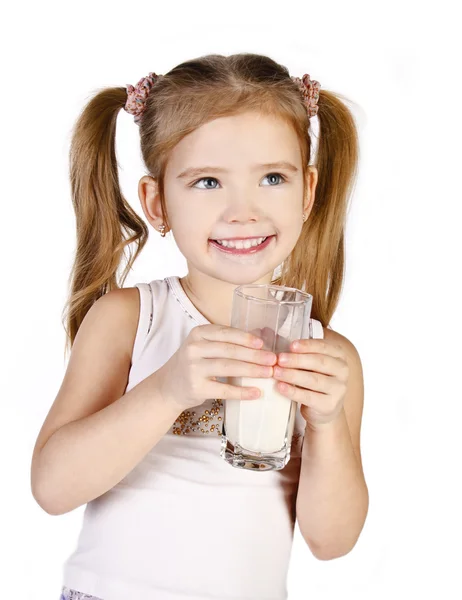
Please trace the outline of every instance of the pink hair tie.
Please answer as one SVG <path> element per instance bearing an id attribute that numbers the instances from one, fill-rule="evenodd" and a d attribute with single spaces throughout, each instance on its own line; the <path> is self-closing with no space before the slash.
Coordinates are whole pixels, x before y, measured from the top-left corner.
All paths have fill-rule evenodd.
<path id="1" fill-rule="evenodd" d="M 152 87 L 157 80 L 163 77 L 163 75 L 158 75 L 151 71 L 148 76 L 143 78 L 137 83 L 135 87 L 127 83 L 127 99 L 124 109 L 130 114 L 134 115 L 134 119 L 135 123 L 139 124 L 141 120 L 141 117 L 146 108 L 146 100 Z"/>
<path id="2" fill-rule="evenodd" d="M 302 95 L 307 111 L 309 119 L 317 114 L 318 110 L 319 91 L 321 86 L 319 82 L 314 80 L 310 80 L 310 76 L 308 74 L 304 74 L 302 78 L 295 77 L 291 77 L 292 80 L 299 85 L 299 89 Z"/>
<path id="3" fill-rule="evenodd" d="M 140 124 L 142 115 L 146 108 L 146 100 L 154 84 L 160 79 L 164 77 L 163 75 L 158 75 L 151 71 L 148 76 L 143 78 L 134 86 L 127 84 L 127 100 L 124 108 L 130 114 L 134 115 L 134 120 L 136 124 Z M 298 84 L 309 118 L 315 116 L 318 111 L 318 105 L 320 85 L 319 81 L 311 80 L 309 74 L 304 74 L 302 78 L 294 77 L 290 77 L 294 82 Z"/>

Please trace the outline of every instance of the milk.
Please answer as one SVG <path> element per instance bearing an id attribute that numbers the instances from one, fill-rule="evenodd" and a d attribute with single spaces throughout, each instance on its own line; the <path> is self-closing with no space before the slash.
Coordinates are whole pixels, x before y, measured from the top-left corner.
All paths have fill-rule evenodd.
<path id="1" fill-rule="evenodd" d="M 230 385 L 255 387 L 261 390 L 261 398 L 245 400 L 226 400 L 225 421 L 226 437 L 234 446 L 237 442 L 244 450 L 263 453 L 276 452 L 282 450 L 286 436 L 290 447 L 294 427 L 296 410 L 296 403 L 277 391 L 275 378 L 228 377 Z"/>

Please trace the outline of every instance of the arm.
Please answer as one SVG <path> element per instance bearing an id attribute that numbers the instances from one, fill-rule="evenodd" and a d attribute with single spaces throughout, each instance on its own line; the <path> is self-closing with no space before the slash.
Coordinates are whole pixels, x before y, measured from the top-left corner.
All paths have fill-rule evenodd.
<path id="1" fill-rule="evenodd" d="M 360 358 L 354 346 L 343 336 L 333 331 L 325 330 L 325 336 L 335 336 L 336 342 L 343 345 L 347 355 L 350 372 L 349 386 L 344 401 L 344 406 L 338 417 L 333 421 L 315 428 L 307 427 L 302 452 L 302 461 L 298 494 L 296 501 L 296 512 L 301 533 L 314 555 L 321 560 L 329 560 L 347 554 L 354 546 L 364 525 L 368 510 L 369 500 L 368 490 L 363 473 L 360 448 L 360 432 L 364 394 L 363 376 Z"/>
<path id="2" fill-rule="evenodd" d="M 95 302 L 86 315 L 78 331 L 63 382 L 39 434 L 33 453 L 31 469 L 31 485 L 34 498 L 46 512 L 57 515 L 70 511 L 106 492 L 127 475 L 169 429 L 182 409 L 173 402 L 163 400 L 157 390 L 157 371 L 125 394 L 139 316 L 140 300 L 137 288 L 111 290 Z"/>
<path id="3" fill-rule="evenodd" d="M 349 552 L 354 546 L 364 525 L 368 509 L 368 491 L 361 467 L 356 457 L 352 445 L 344 410 L 335 421 L 316 431 L 307 430 L 302 451 L 302 460 L 299 489 L 296 504 L 296 511 L 301 533 L 314 555 L 321 560 L 328 560 L 339 557 Z"/>
<path id="4" fill-rule="evenodd" d="M 34 497 L 42 508 L 50 514 L 56 515 L 68 512 L 103 494 L 124 478 L 158 442 L 170 428 L 178 416 L 178 410 L 172 403 L 163 400 L 156 390 L 155 373 L 142 381 L 127 393 L 98 412 L 60 427 L 50 438 L 38 454 L 34 468 Z"/>

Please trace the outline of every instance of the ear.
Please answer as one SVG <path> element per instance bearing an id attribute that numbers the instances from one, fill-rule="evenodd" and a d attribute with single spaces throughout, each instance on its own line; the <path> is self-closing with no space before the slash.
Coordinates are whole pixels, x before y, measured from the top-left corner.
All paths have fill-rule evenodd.
<path id="1" fill-rule="evenodd" d="M 143 211 L 149 223 L 156 229 L 158 229 L 160 225 L 165 224 L 165 219 L 162 213 L 162 208 L 159 195 L 157 180 L 150 176 L 143 176 L 140 180 L 138 186 L 138 194 Z"/>
<path id="2" fill-rule="evenodd" d="M 315 198 L 315 193 L 318 177 L 318 171 L 316 167 L 309 165 L 306 176 L 306 197 L 305 195 L 303 210 L 306 215 L 309 216 L 313 206 Z"/>

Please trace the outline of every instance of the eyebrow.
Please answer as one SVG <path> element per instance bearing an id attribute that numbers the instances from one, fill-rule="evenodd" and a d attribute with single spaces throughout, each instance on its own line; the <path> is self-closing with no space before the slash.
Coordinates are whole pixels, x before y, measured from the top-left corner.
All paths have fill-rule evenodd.
<path id="1" fill-rule="evenodd" d="M 179 179 L 196 176 L 205 172 L 214 173 L 229 173 L 229 170 L 220 167 L 208 166 L 201 167 L 190 167 L 181 172 L 177 177 Z M 280 161 L 269 163 L 257 164 L 253 166 L 253 171 L 264 169 L 285 169 L 297 174 L 299 170 L 297 167 L 291 163 L 286 161 Z"/>

